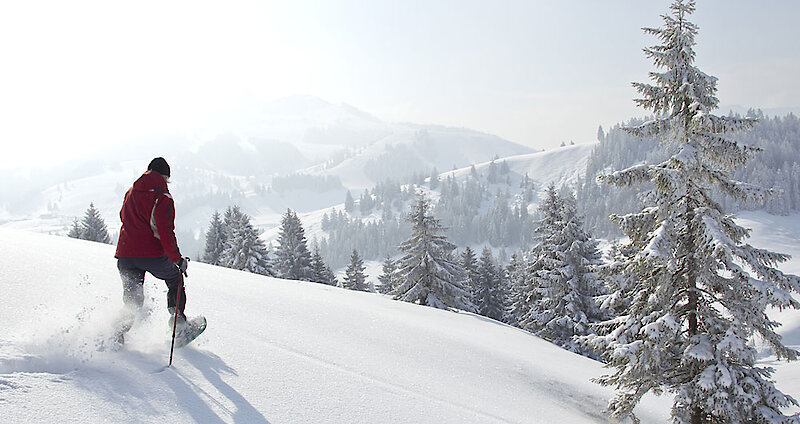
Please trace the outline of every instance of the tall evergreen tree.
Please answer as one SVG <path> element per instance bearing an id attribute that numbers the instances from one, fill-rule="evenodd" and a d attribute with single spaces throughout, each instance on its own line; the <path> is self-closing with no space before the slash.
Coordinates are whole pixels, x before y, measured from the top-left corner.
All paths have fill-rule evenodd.
<path id="1" fill-rule="evenodd" d="M 507 280 L 509 283 L 508 310 L 507 321 L 512 325 L 519 326 L 527 314 L 526 306 L 528 303 L 528 291 L 526 281 L 526 266 L 524 256 L 516 252 L 512 255 L 506 270 Z"/>
<path id="2" fill-rule="evenodd" d="M 111 240 L 105 223 L 101 215 L 92 202 L 86 212 L 79 226 L 72 225 L 73 227 L 68 235 L 71 237 L 108 244 L 111 244 Z"/>
<path id="3" fill-rule="evenodd" d="M 350 191 L 348 190 L 346 193 L 345 205 L 345 209 L 348 213 L 352 213 L 354 210 L 355 204 L 354 200 Z"/>
<path id="4" fill-rule="evenodd" d="M 431 190 L 434 190 L 438 188 L 440 183 L 438 170 L 434 167 L 429 178 L 429 186 Z"/>
<path id="5" fill-rule="evenodd" d="M 478 276 L 478 285 L 474 300 L 478 315 L 479 314 L 498 321 L 503 321 L 505 317 L 506 303 L 506 294 L 503 288 L 503 279 L 490 250 L 486 247 L 484 247 L 479 263 L 477 272 Z"/>
<path id="6" fill-rule="evenodd" d="M 222 227 L 223 229 L 223 237 L 226 245 L 228 239 L 231 235 L 234 229 L 238 227 L 241 221 L 244 214 L 241 209 L 238 205 L 234 205 L 227 208 L 223 217 Z"/>
<path id="7" fill-rule="evenodd" d="M 315 245 L 311 260 L 312 278 L 310 281 L 323 284 L 336 286 L 338 284 L 332 271 L 324 261 L 321 255 L 319 246 Z"/>
<path id="8" fill-rule="evenodd" d="M 365 266 L 356 249 L 352 251 L 350 262 L 346 269 L 344 278 L 343 279 L 343 287 L 348 289 L 360 291 L 371 291 L 369 285 L 366 281 L 366 275 L 364 274 Z"/>
<path id="9" fill-rule="evenodd" d="M 601 263 L 601 255 L 594 240 L 583 230 L 583 224 L 578 216 L 574 197 L 569 191 L 558 194 L 552 185 L 548 188 L 548 196 L 543 213 L 546 217 L 543 221 L 553 223 L 541 227 L 540 240 L 535 259 L 539 264 L 531 276 L 540 296 L 534 304 L 524 324 L 541 337 L 574 352 L 588 354 L 585 348 L 573 340 L 574 336 L 585 336 L 591 332 L 590 325 L 603 319 L 598 305 L 599 297 L 605 293 L 605 285 L 593 270 Z"/>
<path id="10" fill-rule="evenodd" d="M 598 379 L 599 384 L 616 386 L 618 393 L 609 403 L 609 410 L 616 416 L 628 415 L 646 392 L 667 390 L 675 393 L 672 414 L 674 423 L 771 422 L 800 422 L 800 415 L 784 416 L 781 408 L 799 403 L 778 390 L 770 379 L 772 369 L 755 365 L 757 353 L 749 340 L 757 335 L 781 358 L 796 360 L 798 352 L 784 346 L 775 330 L 778 324 L 767 317 L 767 307 L 800 309 L 800 304 L 790 294 L 800 292 L 800 277 L 784 274 L 773 266 L 789 257 L 745 244 L 749 231 L 739 226 L 711 196 L 713 186 L 739 201 L 761 201 L 767 191 L 730 179 L 731 169 L 745 164 L 755 151 L 729 137 L 733 133 L 751 127 L 753 120 L 711 115 L 718 105 L 716 79 L 694 67 L 696 26 L 686 19 L 696 8 L 693 0 L 675 0 L 661 28 L 645 28 L 646 32 L 657 37 L 662 43 L 644 51 L 662 71 L 649 73 L 654 84 L 634 83 L 643 98 L 635 101 L 657 117 L 628 131 L 639 137 L 651 136 L 673 146 L 675 153 L 663 163 L 638 165 L 603 177 L 606 182 L 625 187 L 651 181 L 654 187 L 647 198 L 648 205 L 639 212 L 612 217 L 630 239 L 631 256 L 610 266 L 619 275 L 632 281 L 634 297 L 628 314 L 607 323 L 607 334 L 585 338 L 590 345 L 608 352 L 609 365 L 617 371 Z"/>
<path id="11" fill-rule="evenodd" d="M 635 279 L 626 272 L 619 272 L 613 264 L 624 263 L 630 260 L 633 253 L 629 246 L 621 247 L 619 241 L 613 241 L 607 255 L 608 259 L 607 264 L 596 267 L 603 277 L 606 287 L 606 294 L 599 296 L 601 313 L 609 318 L 617 317 L 626 315 L 630 308 L 634 294 L 633 291 L 635 287 L 634 283 Z"/>
<path id="12" fill-rule="evenodd" d="M 226 232 L 220 215 L 218 211 L 215 211 L 211 219 L 206 235 L 206 242 L 204 252 L 202 256 L 202 262 L 213 265 L 220 265 L 222 254 L 226 246 Z"/>
<path id="13" fill-rule="evenodd" d="M 238 222 L 232 222 L 232 227 L 228 228 L 225 247 L 219 259 L 220 265 L 234 269 L 246 271 L 262 275 L 274 275 L 266 246 L 263 241 L 259 238 L 259 232 L 251 223 L 249 215 L 239 212 L 234 216 L 238 217 Z M 233 220 L 234 214 L 231 215 Z"/>
<path id="14" fill-rule="evenodd" d="M 535 333 L 542 329 L 547 316 L 542 315 L 548 312 L 543 302 L 543 292 L 558 275 L 551 275 L 555 264 L 551 262 L 558 247 L 556 236 L 559 231 L 561 203 L 555 185 L 551 183 L 545 191 L 545 198 L 540 204 L 538 209 L 539 219 L 534 230 L 536 244 L 527 255 L 524 267 L 524 277 L 518 279 L 516 301 L 513 306 L 518 325 L 522 328 Z"/>
<path id="15" fill-rule="evenodd" d="M 460 264 L 465 274 L 466 279 L 465 281 L 470 300 L 475 304 L 475 295 L 479 288 L 478 261 L 474 252 L 469 246 L 466 246 L 460 257 Z"/>
<path id="16" fill-rule="evenodd" d="M 377 277 L 380 284 L 378 291 L 383 294 L 389 294 L 393 292 L 395 288 L 397 280 L 397 269 L 396 262 L 391 257 L 388 252 L 382 265 L 382 273 Z"/>
<path id="17" fill-rule="evenodd" d="M 67 236 L 71 238 L 82 239 L 82 227 L 79 221 L 78 221 L 77 218 L 73 219 L 73 223 L 67 235 Z"/>
<path id="18" fill-rule="evenodd" d="M 313 277 L 313 271 L 311 268 L 311 255 L 307 247 L 307 243 L 304 230 L 301 222 L 294 211 L 288 208 L 286 213 L 282 218 L 276 251 L 275 266 L 275 271 L 280 278 L 295 280 L 310 281 Z"/>
<path id="19" fill-rule="evenodd" d="M 450 258 L 455 247 L 443 234 L 444 229 L 436 218 L 431 214 L 429 201 L 420 195 L 407 218 L 412 226 L 412 236 L 398 247 L 405 255 L 399 262 L 400 284 L 396 291 L 395 299 L 416 303 L 442 309 L 455 308 L 474 312 L 474 306 L 469 299 L 469 294 L 465 286 L 465 278 L 459 265 Z"/>

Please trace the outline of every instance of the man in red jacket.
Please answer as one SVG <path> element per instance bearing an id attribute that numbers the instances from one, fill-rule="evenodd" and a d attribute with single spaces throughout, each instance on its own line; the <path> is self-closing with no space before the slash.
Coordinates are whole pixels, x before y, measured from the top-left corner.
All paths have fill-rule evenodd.
<path id="1" fill-rule="evenodd" d="M 170 175 L 170 167 L 163 158 L 159 157 L 151 161 L 146 172 L 136 181 L 126 194 L 120 213 L 122 224 L 115 256 L 118 260 L 118 267 L 123 285 L 123 300 L 128 311 L 122 325 L 121 333 L 127 331 L 133 323 L 134 313 L 142 308 L 144 299 L 143 288 L 145 273 L 148 272 L 157 278 L 165 281 L 168 287 L 167 304 L 170 314 L 177 318 L 179 329 L 185 327 L 186 319 L 184 312 L 186 301 L 186 295 L 183 286 L 183 277 L 186 273 L 188 259 L 183 257 L 178 247 L 174 231 L 174 222 L 175 214 L 174 203 L 167 186 Z"/>

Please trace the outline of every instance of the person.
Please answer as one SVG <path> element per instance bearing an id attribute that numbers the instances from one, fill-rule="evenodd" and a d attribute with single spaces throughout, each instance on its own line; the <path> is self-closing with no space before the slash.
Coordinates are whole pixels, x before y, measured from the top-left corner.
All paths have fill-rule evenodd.
<path id="1" fill-rule="evenodd" d="M 183 257 L 179 249 L 174 231 L 175 212 L 173 199 L 168 190 L 170 167 L 164 158 L 158 157 L 152 160 L 143 175 L 136 180 L 125 195 L 120 214 L 122 223 L 115 255 L 123 287 L 123 300 L 125 308 L 118 333 L 121 335 L 130 330 L 136 315 L 142 308 L 144 301 L 143 285 L 146 272 L 159 279 L 164 280 L 168 288 L 167 305 L 170 315 L 170 326 L 175 318 L 178 333 L 186 328 L 185 304 L 186 296 L 183 280 L 188 266 L 188 258 Z"/>

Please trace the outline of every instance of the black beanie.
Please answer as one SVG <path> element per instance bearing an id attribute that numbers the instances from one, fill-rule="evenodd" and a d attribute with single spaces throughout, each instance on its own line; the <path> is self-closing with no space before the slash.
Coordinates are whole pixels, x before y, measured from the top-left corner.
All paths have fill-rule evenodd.
<path id="1" fill-rule="evenodd" d="M 166 160 L 162 157 L 157 157 L 152 160 L 148 166 L 147 170 L 157 172 L 162 175 L 168 177 L 170 176 L 170 168 Z"/>

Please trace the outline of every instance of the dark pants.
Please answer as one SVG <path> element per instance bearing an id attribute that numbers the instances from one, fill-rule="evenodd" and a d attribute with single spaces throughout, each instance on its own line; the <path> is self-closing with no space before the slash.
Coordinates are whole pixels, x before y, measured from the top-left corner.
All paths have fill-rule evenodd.
<path id="1" fill-rule="evenodd" d="M 144 300 L 143 285 L 146 271 L 158 279 L 164 280 L 168 288 L 167 299 L 167 305 L 170 312 L 174 311 L 177 301 L 177 295 L 180 287 L 180 303 L 177 308 L 179 315 L 183 316 L 186 302 L 186 295 L 183 286 L 183 277 L 176 265 L 165 256 L 156 258 L 146 258 L 122 257 L 118 258 L 118 267 L 123 285 L 123 301 L 125 306 L 133 310 L 139 310 L 143 305 Z"/>

